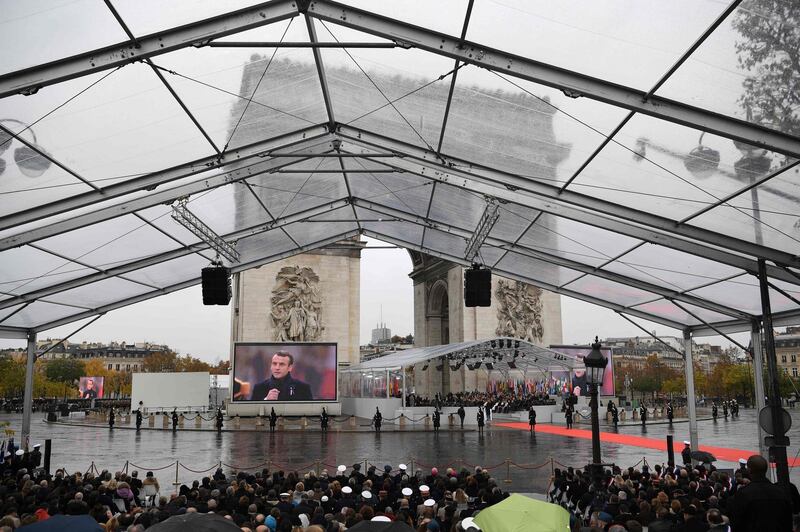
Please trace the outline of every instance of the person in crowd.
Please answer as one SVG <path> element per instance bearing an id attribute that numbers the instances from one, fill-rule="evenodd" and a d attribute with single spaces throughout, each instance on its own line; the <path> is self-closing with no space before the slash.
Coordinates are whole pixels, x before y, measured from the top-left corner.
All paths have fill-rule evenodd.
<path id="1" fill-rule="evenodd" d="M 287 351 L 279 351 L 273 354 L 270 365 L 271 373 L 270 377 L 254 386 L 251 401 L 313 401 L 313 396 L 310 385 L 290 375 L 294 365 L 294 356 Z"/>
<path id="2" fill-rule="evenodd" d="M 749 483 L 738 489 L 734 497 L 730 515 L 733 532 L 758 532 L 787 531 L 792 529 L 792 501 L 788 490 L 784 487 L 773 483 L 765 477 L 769 466 L 767 462 L 761 455 L 751 455 L 747 461 L 747 470 L 750 476 Z"/>
<path id="3" fill-rule="evenodd" d="M 687 440 L 683 440 L 684 447 L 681 453 L 682 459 L 685 467 L 690 468 L 692 463 L 691 452 L 691 443 Z"/>

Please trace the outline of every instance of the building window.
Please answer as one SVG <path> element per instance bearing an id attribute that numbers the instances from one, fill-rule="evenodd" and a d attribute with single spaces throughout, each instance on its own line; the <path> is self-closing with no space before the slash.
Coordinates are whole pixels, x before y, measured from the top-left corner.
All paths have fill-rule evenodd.
<path id="1" fill-rule="evenodd" d="M 126 371 L 130 371 L 131 367 L 131 365 L 130 364 L 126 364 Z"/>
<path id="2" fill-rule="evenodd" d="M 797 367 L 793 367 L 792 370 L 792 376 L 794 377 L 798 377 L 798 369 Z"/>
<path id="3" fill-rule="evenodd" d="M 781 357 L 781 361 L 782 363 L 786 363 L 787 362 L 787 358 L 786 355 L 782 355 Z"/>
<path id="4" fill-rule="evenodd" d="M 112 370 L 113 368 L 113 364 L 108 364 L 108 370 Z"/>
<path id="5" fill-rule="evenodd" d="M 120 369 L 120 364 L 116 364 L 116 370 L 119 371 Z"/>
<path id="6" fill-rule="evenodd" d="M 792 363 L 796 363 L 797 362 L 796 358 L 797 359 L 796 355 L 792 354 L 794 355 L 791 355 L 791 361 Z"/>
<path id="7" fill-rule="evenodd" d="M 133 370 L 136 371 L 138 370 L 138 365 L 136 364 L 133 365 Z"/>

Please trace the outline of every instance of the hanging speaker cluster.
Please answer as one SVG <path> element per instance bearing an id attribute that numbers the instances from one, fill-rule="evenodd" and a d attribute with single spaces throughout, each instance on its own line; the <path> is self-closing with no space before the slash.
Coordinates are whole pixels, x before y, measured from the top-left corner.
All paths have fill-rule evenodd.
<path id="1" fill-rule="evenodd" d="M 475 264 L 469 269 L 465 270 L 464 287 L 464 298 L 466 307 L 487 307 L 491 306 L 491 270 L 479 267 L 480 265 Z"/>
<path id="2" fill-rule="evenodd" d="M 230 270 L 229 268 L 225 267 L 220 263 L 212 263 L 212 265 L 202 269 L 202 293 L 204 305 L 228 305 L 232 296 Z"/>

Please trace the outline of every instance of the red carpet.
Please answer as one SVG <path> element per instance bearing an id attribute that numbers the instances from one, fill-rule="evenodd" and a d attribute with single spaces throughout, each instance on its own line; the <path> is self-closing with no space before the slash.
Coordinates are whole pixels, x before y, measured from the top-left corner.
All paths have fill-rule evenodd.
<path id="1" fill-rule="evenodd" d="M 666 438 L 658 439 L 626 434 L 605 432 L 601 431 L 600 436 L 601 441 L 623 445 L 659 450 L 666 453 Z M 738 462 L 738 458 L 747 458 L 758 451 L 701 445 L 700 450 L 710 452 L 718 459 L 730 462 Z M 538 433 L 551 434 L 561 436 L 591 440 L 591 430 L 573 429 L 567 430 L 566 427 L 547 424 L 537 424 L 534 430 Z M 493 423 L 493 426 L 529 431 L 529 424 L 521 422 L 504 422 L 502 423 Z M 673 445 L 676 456 L 676 461 L 681 462 L 680 453 L 684 446 L 683 440 L 674 440 Z M 790 468 L 800 463 L 800 459 L 794 461 L 790 456 L 789 463 Z"/>

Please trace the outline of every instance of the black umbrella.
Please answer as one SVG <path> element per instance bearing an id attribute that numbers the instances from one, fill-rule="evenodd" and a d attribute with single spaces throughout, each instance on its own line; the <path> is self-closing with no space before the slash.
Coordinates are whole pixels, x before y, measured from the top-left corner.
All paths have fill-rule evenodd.
<path id="1" fill-rule="evenodd" d="M 241 532 L 241 528 L 236 525 L 233 521 L 226 519 L 216 514 L 204 514 L 194 512 L 173 516 L 153 526 L 148 528 L 148 531 L 157 532 L 223 532 L 227 531 L 234 532 Z"/>
<path id="2" fill-rule="evenodd" d="M 77 532 L 100 532 L 104 530 L 102 526 L 93 518 L 87 515 L 70 516 L 59 514 L 51 517 L 45 520 L 21 527 L 20 529 L 29 532 L 60 532 L 66 530 Z"/>
<path id="3" fill-rule="evenodd" d="M 714 455 L 706 451 L 691 451 L 691 458 L 701 463 L 707 463 L 709 464 L 717 460 Z"/>
<path id="4" fill-rule="evenodd" d="M 362 521 L 351 527 L 347 531 L 360 532 L 412 532 L 415 530 L 403 522 Z"/>

